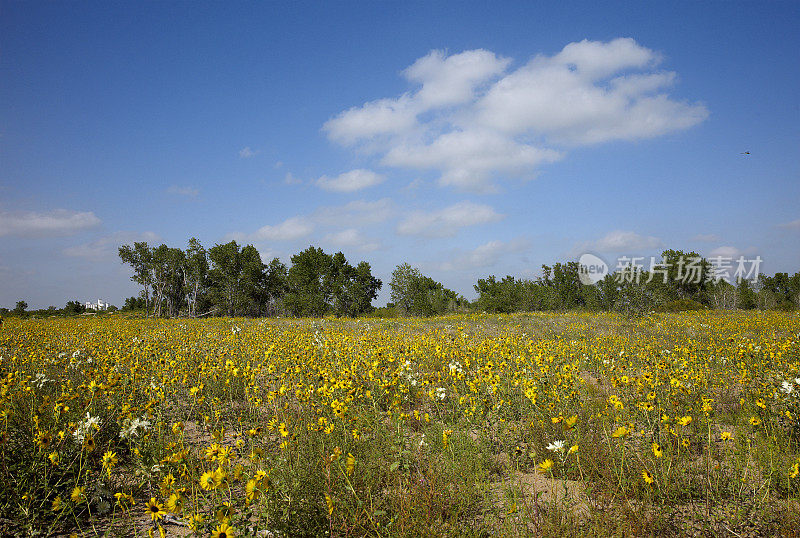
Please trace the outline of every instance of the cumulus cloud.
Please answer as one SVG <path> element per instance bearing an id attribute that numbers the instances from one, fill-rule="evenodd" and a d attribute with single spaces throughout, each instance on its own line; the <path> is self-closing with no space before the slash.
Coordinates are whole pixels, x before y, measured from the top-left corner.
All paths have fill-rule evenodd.
<path id="1" fill-rule="evenodd" d="M 62 250 L 63 254 L 70 257 L 83 258 L 92 261 L 102 261 L 115 259 L 118 255 L 118 248 L 124 244 L 130 244 L 137 242 L 144 241 L 150 243 L 154 243 L 161 240 L 159 236 L 152 232 L 143 232 L 121 231 L 113 234 L 101 237 L 91 242 L 67 247 Z"/>
<path id="2" fill-rule="evenodd" d="M 424 170 L 429 169 L 441 170 L 440 184 L 458 187 L 475 192 L 483 192 L 495 190 L 489 181 L 495 172 L 505 172 L 517 175 L 533 169 L 541 163 L 554 161 L 562 157 L 559 152 L 519 143 L 512 139 L 490 130 L 473 130 L 469 131 L 453 131 L 442 135 L 429 144 L 409 144 L 401 143 L 389 150 L 383 159 L 383 165 Z"/>
<path id="3" fill-rule="evenodd" d="M 199 194 L 199 190 L 193 187 L 187 186 L 183 186 L 171 185 L 167 190 L 168 193 L 182 196 L 191 197 L 195 197 Z"/>
<path id="4" fill-rule="evenodd" d="M 385 177 L 370 170 L 362 169 L 356 169 L 332 178 L 327 176 L 320 177 L 315 183 L 324 190 L 340 192 L 353 192 L 376 185 L 384 181 Z"/>
<path id="5" fill-rule="evenodd" d="M 800 219 L 780 224 L 779 227 L 789 229 L 800 230 Z"/>
<path id="6" fill-rule="evenodd" d="M 101 221 L 93 212 L 79 212 L 62 209 L 58 209 L 47 213 L 31 212 L 16 213 L 6 212 L 0 212 L 0 236 L 38 237 L 59 236 L 71 235 L 80 231 L 98 226 Z"/>
<path id="7" fill-rule="evenodd" d="M 264 225 L 247 239 L 254 241 L 263 241 L 267 240 L 274 241 L 289 241 L 299 239 L 308 236 L 313 232 L 314 228 L 313 224 L 303 217 L 291 217 L 276 225 Z"/>
<path id="8" fill-rule="evenodd" d="M 569 44 L 554 56 L 539 55 L 510 72 L 511 60 L 482 49 L 451 55 L 434 50 L 402 72 L 415 89 L 395 98 L 386 97 L 344 111 L 327 121 L 323 128 L 331 141 L 377 156 L 384 166 L 438 171 L 441 184 L 473 191 L 488 191 L 497 175 L 531 178 L 538 167 L 562 158 L 569 147 L 613 141 L 651 138 L 691 127 L 709 116 L 704 105 L 676 100 L 666 92 L 678 78 L 674 72 L 655 70 L 662 56 L 626 37 L 607 42 L 585 41 Z"/>
<path id="9" fill-rule="evenodd" d="M 447 237 L 455 235 L 462 228 L 501 220 L 504 216 L 496 212 L 491 206 L 464 201 L 439 210 L 430 212 L 416 211 L 407 216 L 397 227 L 397 233 L 404 235 L 418 235 L 430 237 Z"/>
<path id="10" fill-rule="evenodd" d="M 456 254 L 452 259 L 441 264 L 440 269 L 444 271 L 449 271 L 461 269 L 470 269 L 494 266 L 505 254 L 526 250 L 531 245 L 528 241 L 522 238 L 506 242 L 495 240 L 479 246 L 472 250 Z"/>
<path id="11" fill-rule="evenodd" d="M 338 247 L 349 247 L 357 249 L 364 252 L 378 250 L 381 246 L 380 241 L 366 237 L 357 229 L 353 228 L 349 228 L 340 231 L 328 234 L 324 237 L 323 242 L 332 244 Z"/>
<path id="12" fill-rule="evenodd" d="M 444 51 L 436 50 L 432 51 L 426 56 L 419 59 L 403 72 L 409 81 L 418 83 L 422 86 L 414 96 L 415 103 L 420 111 L 466 103 L 473 100 L 476 87 L 504 72 L 511 62 L 509 58 L 502 58 L 489 51 L 479 49 L 448 56 Z"/>
<path id="13" fill-rule="evenodd" d="M 586 251 L 592 251 L 618 253 L 622 253 L 657 248 L 663 246 L 663 242 L 658 238 L 650 236 L 644 236 L 631 231 L 625 231 L 617 230 L 609 233 L 597 241 L 585 243 L 577 250 Z"/>

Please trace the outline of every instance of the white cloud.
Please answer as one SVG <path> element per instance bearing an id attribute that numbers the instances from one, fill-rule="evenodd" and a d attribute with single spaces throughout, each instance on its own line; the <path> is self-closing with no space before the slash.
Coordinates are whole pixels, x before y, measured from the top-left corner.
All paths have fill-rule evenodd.
<path id="1" fill-rule="evenodd" d="M 800 230 L 800 219 L 780 224 L 779 227 L 783 228 L 790 229 Z"/>
<path id="2" fill-rule="evenodd" d="M 294 176 L 291 172 L 287 172 L 287 173 L 284 178 L 283 182 L 287 185 L 295 185 L 303 183 L 304 182 L 300 179 Z"/>
<path id="3" fill-rule="evenodd" d="M 522 239 L 516 239 L 511 241 L 505 242 L 497 240 L 481 245 L 470 251 L 455 255 L 452 259 L 443 263 L 440 267 L 441 270 L 446 271 L 487 267 L 495 265 L 505 254 L 522 251 L 530 247 L 529 241 Z"/>
<path id="4" fill-rule="evenodd" d="M 330 243 L 339 247 L 350 247 L 355 248 L 361 251 L 373 251 L 379 249 L 381 245 L 380 241 L 366 237 L 358 230 L 354 228 L 350 228 L 328 234 L 324 237 L 323 242 Z"/>
<path id="5" fill-rule="evenodd" d="M 267 241 L 291 241 L 303 238 L 312 234 L 318 226 L 332 228 L 348 228 L 341 232 L 328 234 L 325 239 L 343 246 L 359 246 L 363 250 L 374 250 L 381 246 L 376 240 L 362 237 L 359 232 L 355 234 L 347 229 L 356 229 L 361 226 L 378 224 L 392 218 L 396 213 L 393 203 L 388 197 L 374 201 L 356 200 L 343 205 L 320 207 L 308 215 L 297 215 L 275 225 L 265 225 L 253 233 L 232 232 L 226 235 L 226 240 L 235 240 L 243 243 L 252 242 L 257 243 Z"/>
<path id="6" fill-rule="evenodd" d="M 691 238 L 692 241 L 705 242 L 716 242 L 721 239 L 715 234 L 699 234 Z"/>
<path id="7" fill-rule="evenodd" d="M 753 247 L 742 249 L 732 246 L 721 246 L 709 251 L 708 258 L 720 257 L 727 258 L 737 258 L 741 256 L 750 256 L 756 254 L 757 250 Z"/>
<path id="8" fill-rule="evenodd" d="M 561 156 L 557 151 L 537 148 L 533 146 L 519 143 L 510 138 L 489 130 L 473 130 L 471 131 L 454 131 L 441 135 L 428 145 L 413 144 L 415 145 L 399 144 L 387 152 L 382 163 L 388 166 L 419 169 L 433 169 L 441 171 L 440 184 L 458 187 L 475 192 L 484 192 L 494 190 L 489 180 L 495 172 L 505 172 L 518 175 L 535 168 L 541 163 L 555 161 Z"/>
<path id="9" fill-rule="evenodd" d="M 254 150 L 249 147 L 249 146 L 242 149 L 238 152 L 241 159 L 242 158 L 250 158 L 254 156 L 260 152 L 258 150 Z"/>
<path id="10" fill-rule="evenodd" d="M 650 236 L 644 236 L 631 231 L 623 231 L 617 230 L 609 233 L 602 238 L 593 242 L 585 243 L 579 248 L 582 252 L 594 250 L 600 252 L 623 253 L 639 250 L 644 250 L 662 247 L 663 243 L 660 239 Z"/>
<path id="11" fill-rule="evenodd" d="M 337 206 L 323 206 L 314 211 L 310 217 L 314 221 L 326 226 L 360 226 L 383 222 L 394 216 L 396 212 L 393 202 L 387 197 L 373 201 L 361 200 L 355 200 L 346 204 Z"/>
<path id="12" fill-rule="evenodd" d="M 324 190 L 340 192 L 353 192 L 379 184 L 385 180 L 385 177 L 370 170 L 362 169 L 357 169 L 344 173 L 336 177 L 332 178 L 325 176 L 320 177 L 315 183 Z"/>
<path id="13" fill-rule="evenodd" d="M 437 211 L 429 212 L 416 211 L 407 216 L 397 227 L 397 232 L 402 235 L 419 235 L 431 237 L 447 237 L 455 235 L 460 228 L 502 220 L 504 216 L 497 213 L 491 206 L 464 201 Z"/>
<path id="14" fill-rule="evenodd" d="M 692 105 L 672 100 L 664 93 L 655 93 L 674 83 L 676 75 L 670 72 L 622 74 L 630 69 L 643 69 L 658 62 L 659 56 L 654 52 L 638 45 L 631 39 L 620 38 L 606 43 L 584 41 L 567 45 L 560 53 L 552 57 L 538 56 L 494 85 L 478 104 L 479 122 L 509 134 L 527 133 L 542 136 L 551 143 L 572 145 L 593 144 L 615 140 L 633 140 L 653 137 L 690 127 L 704 120 L 709 113 L 703 105 Z"/>
<path id="15" fill-rule="evenodd" d="M 389 135 L 397 134 L 408 131 L 416 125 L 416 113 L 408 96 L 403 96 L 397 99 L 382 99 L 366 103 L 361 107 L 354 107 L 341 113 L 324 124 L 323 129 L 331 140 L 344 145 L 352 145 L 359 142 Z"/>
<path id="16" fill-rule="evenodd" d="M 481 49 L 459 53 L 448 57 L 444 51 L 436 50 L 421 58 L 403 72 L 408 80 L 423 85 L 414 97 L 420 111 L 470 102 L 474 97 L 474 91 L 477 86 L 501 74 L 511 62 L 511 59 L 497 57 L 494 53 Z"/>
<path id="17" fill-rule="evenodd" d="M 199 190 L 193 187 L 187 186 L 183 186 L 171 185 L 167 190 L 168 193 L 182 196 L 191 197 L 195 197 L 199 194 Z"/>
<path id="18" fill-rule="evenodd" d="M 511 61 L 486 50 L 474 50 L 448 56 L 443 51 L 433 51 L 402 72 L 417 88 L 398 97 L 375 100 L 339 113 L 322 127 L 331 141 L 379 156 L 385 166 L 437 171 L 440 175 L 440 184 L 475 191 L 490 191 L 495 175 L 532 177 L 538 167 L 563 157 L 565 147 L 614 141 L 651 138 L 698 124 L 709 115 L 702 104 L 691 104 L 671 98 L 666 91 L 678 78 L 674 72 L 654 71 L 661 55 L 627 37 L 605 42 L 584 41 L 571 43 L 555 56 L 539 55 L 515 70 L 507 72 Z"/>
<path id="19" fill-rule="evenodd" d="M 304 217 L 292 217 L 276 225 L 265 225 L 249 237 L 249 240 L 256 241 L 289 241 L 299 239 L 307 236 L 312 233 L 314 228 L 313 224 Z"/>
<path id="20" fill-rule="evenodd" d="M 154 243 L 161 240 L 159 236 L 152 232 L 142 232 L 120 231 L 88 243 L 72 246 L 63 249 L 62 253 L 67 256 L 72 257 L 83 258 L 92 261 L 101 261 L 115 259 L 118 255 L 118 249 L 121 245 L 126 244 L 143 241 L 150 243 Z"/>
<path id="21" fill-rule="evenodd" d="M 281 259 L 281 253 L 273 249 L 269 248 L 257 248 L 259 254 L 263 263 L 267 264 L 271 262 L 275 258 Z"/>
<path id="22" fill-rule="evenodd" d="M 98 226 L 102 221 L 92 212 L 80 212 L 58 209 L 48 213 L 26 212 L 22 213 L 0 212 L 0 236 L 40 237 L 69 235 Z"/>

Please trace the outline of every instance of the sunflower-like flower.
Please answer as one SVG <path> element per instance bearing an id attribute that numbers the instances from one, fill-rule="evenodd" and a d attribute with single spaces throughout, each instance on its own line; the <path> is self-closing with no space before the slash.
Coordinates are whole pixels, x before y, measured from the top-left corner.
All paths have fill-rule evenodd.
<path id="1" fill-rule="evenodd" d="M 151 497 L 151 498 L 146 505 L 146 510 L 149 515 L 153 521 L 157 521 L 161 519 L 166 513 L 163 506 L 157 502 L 155 497 Z"/>
<path id="2" fill-rule="evenodd" d="M 102 460 L 102 465 L 106 472 L 110 476 L 112 470 L 118 463 L 117 453 L 109 450 L 103 455 Z"/>
<path id="3" fill-rule="evenodd" d="M 200 485 L 203 490 L 209 491 L 216 488 L 214 484 L 214 473 L 210 471 L 205 471 L 202 475 L 199 481 Z"/>
<path id="4" fill-rule="evenodd" d="M 663 450 L 658 443 L 654 442 L 652 444 L 652 449 L 653 453 L 656 458 L 661 458 L 663 455 Z"/>
<path id="5" fill-rule="evenodd" d="M 222 523 L 217 527 L 216 527 L 212 533 L 212 538 L 233 538 L 236 536 L 234 528 L 227 523 Z"/>
<path id="6" fill-rule="evenodd" d="M 653 484 L 654 480 L 653 476 L 646 470 L 642 470 L 642 477 L 645 482 L 649 485 Z"/>

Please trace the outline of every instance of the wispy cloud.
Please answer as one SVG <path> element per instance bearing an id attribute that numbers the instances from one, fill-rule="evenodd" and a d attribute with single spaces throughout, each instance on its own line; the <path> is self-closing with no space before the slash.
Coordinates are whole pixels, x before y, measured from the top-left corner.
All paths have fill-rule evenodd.
<path id="1" fill-rule="evenodd" d="M 244 158 L 244 159 L 253 157 L 254 156 L 260 152 L 258 150 L 254 150 L 252 149 L 248 146 L 249 147 L 245 147 L 238 152 L 240 158 Z"/>
<path id="2" fill-rule="evenodd" d="M 362 169 L 356 169 L 334 177 L 322 176 L 315 183 L 324 190 L 340 192 L 354 192 L 360 190 L 379 184 L 385 180 L 385 177 L 370 170 Z"/>
<path id="3" fill-rule="evenodd" d="M 397 227 L 397 232 L 402 235 L 418 235 L 430 237 L 447 237 L 455 235 L 462 228 L 501 220 L 505 216 L 496 212 L 491 206 L 464 201 L 439 210 L 430 212 L 416 211 L 407 216 Z"/>
<path id="4" fill-rule="evenodd" d="M 398 97 L 382 98 L 342 112 L 326 122 L 323 128 L 331 141 L 378 157 L 385 167 L 438 171 L 440 184 L 478 192 L 492 191 L 495 177 L 502 174 L 530 179 L 541 165 L 561 159 L 569 147 L 621 140 L 640 140 L 686 129 L 703 121 L 709 114 L 704 105 L 681 102 L 670 97 L 666 89 L 675 83 L 677 74 L 656 69 L 662 56 L 627 37 L 605 42 L 585 41 L 570 43 L 554 56 L 539 55 L 517 69 L 508 71 L 512 61 L 485 50 L 472 50 L 452 55 L 436 50 L 421 58 L 402 73 L 417 88 Z"/>
<path id="5" fill-rule="evenodd" d="M 691 238 L 692 241 L 703 242 L 717 242 L 721 239 L 715 234 L 698 234 Z"/>
<path id="6" fill-rule="evenodd" d="M 742 256 L 748 256 L 756 254 L 757 250 L 753 247 L 742 249 L 732 246 L 721 246 L 711 250 L 708 254 L 709 258 L 719 257 L 726 258 L 738 258 Z"/>
<path id="7" fill-rule="evenodd" d="M 241 242 L 294 241 L 310 236 L 318 227 L 330 229 L 339 229 L 339 231 L 329 231 L 324 237 L 325 241 L 340 246 L 357 247 L 364 251 L 375 250 L 381 247 L 381 241 L 363 235 L 359 228 L 384 222 L 396 215 L 394 203 L 387 197 L 373 201 L 363 200 L 355 200 L 342 205 L 324 206 L 318 208 L 309 214 L 293 216 L 280 223 L 266 225 L 252 233 L 233 232 L 227 235 L 226 240 L 234 239 Z"/>
<path id="8" fill-rule="evenodd" d="M 320 207 L 313 212 L 309 218 L 323 225 L 332 226 L 361 226 L 383 222 L 396 216 L 396 207 L 390 198 L 382 198 L 374 201 L 362 200 L 355 200 L 342 205 Z"/>
<path id="9" fill-rule="evenodd" d="M 167 193 L 182 196 L 193 198 L 198 196 L 199 190 L 193 187 L 189 186 L 182 186 L 172 185 L 167 189 Z"/>
<path id="10" fill-rule="evenodd" d="M 457 253 L 449 260 L 442 263 L 440 269 L 444 271 L 465 270 L 477 268 L 490 267 L 498 263 L 506 254 L 524 251 L 530 247 L 530 243 L 525 239 L 519 238 L 514 240 L 506 242 L 497 240 L 481 245 L 470 251 Z"/>
<path id="11" fill-rule="evenodd" d="M 780 224 L 779 227 L 783 228 L 788 229 L 800 230 L 800 219 L 797 219 L 792 221 Z"/>
<path id="12" fill-rule="evenodd" d="M 381 246 L 381 242 L 377 239 L 365 237 L 363 233 L 359 230 L 354 228 L 350 228 L 328 234 L 323 239 L 323 243 L 329 243 L 338 247 L 349 247 L 365 252 L 378 250 Z"/>
<path id="13" fill-rule="evenodd" d="M 145 241 L 149 243 L 154 243 L 162 240 L 158 235 L 152 232 L 143 232 L 121 231 L 110 235 L 105 236 L 91 242 L 64 248 L 61 252 L 65 255 L 71 257 L 83 258 L 92 261 L 105 261 L 115 259 L 118 255 L 118 248 L 124 244 L 130 244 L 134 242 Z"/>
<path id="14" fill-rule="evenodd" d="M 651 236 L 646 236 L 630 231 L 617 230 L 608 233 L 603 237 L 598 240 L 582 243 L 576 247 L 575 251 L 581 253 L 590 251 L 617 253 L 627 253 L 639 250 L 647 250 L 662 247 L 663 243 L 661 239 Z"/>
<path id="15" fill-rule="evenodd" d="M 33 212 L 13 213 L 9 212 L 0 212 L 0 237 L 5 236 L 34 237 L 63 236 L 69 235 L 98 226 L 102 221 L 92 212 L 79 212 L 61 209 L 45 213 Z"/>
<path id="16" fill-rule="evenodd" d="M 254 233 L 250 238 L 254 241 L 263 241 L 267 240 L 278 241 L 289 241 L 299 239 L 308 236 L 313 232 L 314 228 L 313 224 L 303 217 L 291 217 L 276 225 L 265 225 Z"/>
<path id="17" fill-rule="evenodd" d="M 283 180 L 284 184 L 289 185 L 297 185 L 303 183 L 303 180 L 294 176 L 291 172 L 287 172 Z"/>

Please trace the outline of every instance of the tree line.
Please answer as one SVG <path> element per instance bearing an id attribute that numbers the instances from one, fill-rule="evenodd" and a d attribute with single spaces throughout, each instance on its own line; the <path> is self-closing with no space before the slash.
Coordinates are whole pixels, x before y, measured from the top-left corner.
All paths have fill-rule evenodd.
<path id="1" fill-rule="evenodd" d="M 133 269 L 132 280 L 143 287 L 140 297 L 126 299 L 126 307 L 143 307 L 149 316 L 195 316 L 215 315 L 256 317 L 282 315 L 309 317 L 328 315 L 357 317 L 373 310 L 372 301 L 383 283 L 372 274 L 370 264 L 364 261 L 352 266 L 340 251 L 332 255 L 314 246 L 292 256 L 290 268 L 276 258 L 265 264 L 256 248 L 252 245 L 240 246 L 235 240 L 205 249 L 196 238 L 191 238 L 186 250 L 161 245 L 156 247 L 143 242 L 120 246 L 119 258 Z"/>
<path id="2" fill-rule="evenodd" d="M 476 310 L 495 313 L 528 311 L 581 309 L 632 312 L 689 310 L 707 308 L 734 309 L 797 309 L 800 305 L 800 274 L 777 273 L 772 276 L 760 275 L 756 278 L 736 278 L 734 284 L 717 277 L 711 261 L 693 252 L 667 250 L 662 253 L 658 269 L 648 271 L 631 265 L 621 267 L 590 286 L 581 282 L 581 268 L 578 262 L 557 263 L 552 266 L 542 265 L 542 276 L 535 279 L 518 279 L 510 275 L 500 280 L 493 276 L 478 280 L 474 288 L 479 297 L 472 304 Z"/>
<path id="3" fill-rule="evenodd" d="M 733 283 L 716 277 L 713 262 L 694 253 L 668 249 L 661 254 L 659 268 L 648 271 L 634 266 L 622 267 L 589 286 L 583 282 L 580 263 L 571 261 L 542 266 L 541 276 L 529 280 L 508 276 L 498 280 L 494 275 L 478 280 L 473 287 L 478 296 L 472 302 L 407 263 L 399 264 L 391 274 L 390 301 L 385 308 L 375 309 L 372 304 L 383 282 L 372 274 L 370 264 L 364 261 L 352 266 L 342 253 L 329 254 L 314 246 L 292 256 L 289 268 L 277 258 L 263 264 L 259 251 L 252 245 L 241 246 L 233 241 L 206 249 L 193 237 L 185 250 L 139 242 L 119 247 L 119 258 L 133 270 L 131 279 L 142 287 L 140 296 L 127 298 L 122 309 L 143 311 L 149 316 L 250 316 L 254 317 L 277 316 L 318 317 L 328 315 L 354 317 L 370 314 L 381 316 L 428 316 L 471 311 L 494 313 L 538 311 L 560 311 L 577 309 L 626 312 L 671 311 L 711 308 L 726 309 L 800 309 L 800 272 L 759 275 L 755 278 L 736 278 Z M 1 315 L 72 315 L 84 313 L 86 309 L 80 301 L 70 301 L 61 310 L 53 306 L 29 313 L 26 301 L 19 300 L 13 310 L 0 308 Z M 692 278 L 686 278 L 686 260 L 691 260 Z"/>

